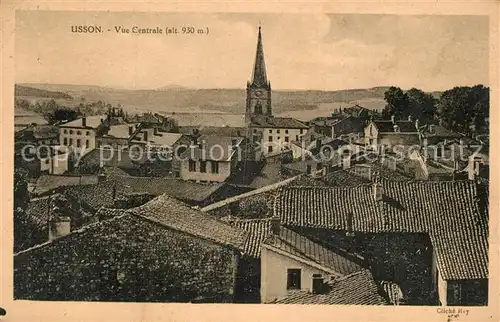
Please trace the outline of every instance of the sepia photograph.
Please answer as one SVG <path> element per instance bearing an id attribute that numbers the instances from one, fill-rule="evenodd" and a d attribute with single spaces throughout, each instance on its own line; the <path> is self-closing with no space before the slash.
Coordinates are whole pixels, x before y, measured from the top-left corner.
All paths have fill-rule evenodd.
<path id="1" fill-rule="evenodd" d="M 444 319 L 467 315 L 470 307 L 485 307 L 497 300 L 489 297 L 490 203 L 489 139 L 490 135 L 490 17 L 486 15 L 416 15 L 340 13 L 205 13 L 17 10 L 15 14 L 13 220 L 13 300 L 93 302 L 287 304 L 369 306 L 434 306 Z"/>

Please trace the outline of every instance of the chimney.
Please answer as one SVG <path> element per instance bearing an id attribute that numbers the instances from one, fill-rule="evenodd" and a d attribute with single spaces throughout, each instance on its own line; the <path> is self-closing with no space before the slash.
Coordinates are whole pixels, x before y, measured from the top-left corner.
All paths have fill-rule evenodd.
<path id="1" fill-rule="evenodd" d="M 144 141 L 148 141 L 148 133 L 147 129 L 145 129 L 143 134 L 144 136 Z"/>
<path id="2" fill-rule="evenodd" d="M 394 125 L 395 121 L 395 117 L 393 114 L 391 117 L 391 121 Z"/>
<path id="3" fill-rule="evenodd" d="M 55 215 L 57 216 L 52 217 L 51 221 L 50 221 L 48 229 L 49 231 L 49 241 L 53 240 L 60 237 L 67 235 L 71 232 L 71 220 L 69 217 L 65 216 L 59 216 Z"/>
<path id="4" fill-rule="evenodd" d="M 98 182 L 101 182 L 106 181 L 106 175 L 103 173 L 99 173 L 98 176 Z"/>
<path id="5" fill-rule="evenodd" d="M 86 127 L 87 126 L 86 123 L 86 117 L 84 117 L 86 116 L 82 117 L 82 127 Z"/>
<path id="6" fill-rule="evenodd" d="M 481 161 L 481 158 L 478 157 L 474 155 L 473 155 L 469 157 L 468 166 L 468 179 L 471 180 L 475 180 L 476 178 L 479 174 L 479 169 Z"/>
<path id="7" fill-rule="evenodd" d="M 322 293 L 324 286 L 324 280 L 321 274 L 313 274 L 312 279 L 312 293 L 314 294 L 318 294 Z"/>
<path id="8" fill-rule="evenodd" d="M 279 236 L 280 234 L 280 229 L 281 223 L 280 218 L 276 217 L 272 217 L 270 220 L 271 227 L 271 231 L 273 235 L 275 235 Z"/>
<path id="9" fill-rule="evenodd" d="M 375 201 L 382 201 L 383 197 L 383 190 L 382 185 L 375 180 L 375 181 L 372 185 L 372 193 Z"/>

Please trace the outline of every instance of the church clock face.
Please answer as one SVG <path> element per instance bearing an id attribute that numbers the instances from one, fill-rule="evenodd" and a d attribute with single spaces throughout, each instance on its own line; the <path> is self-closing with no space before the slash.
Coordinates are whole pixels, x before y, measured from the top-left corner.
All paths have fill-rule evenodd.
<path id="1" fill-rule="evenodd" d="M 264 94 L 265 93 L 261 90 L 257 90 L 255 93 L 256 96 L 258 97 L 262 97 Z"/>

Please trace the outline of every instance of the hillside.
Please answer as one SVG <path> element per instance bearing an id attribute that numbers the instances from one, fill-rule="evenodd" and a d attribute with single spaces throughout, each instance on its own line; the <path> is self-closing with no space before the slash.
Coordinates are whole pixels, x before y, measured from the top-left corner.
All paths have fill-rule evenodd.
<path id="1" fill-rule="evenodd" d="M 15 85 L 15 96 L 18 97 L 22 96 L 27 97 L 53 98 L 54 99 L 72 99 L 73 97 L 72 96 L 60 91 L 54 91 L 46 90 L 38 88 L 19 85 Z"/>
<path id="2" fill-rule="evenodd" d="M 167 86 L 154 90 L 134 90 L 116 89 L 96 86 L 76 85 L 41 84 L 22 84 L 17 87 L 24 89 L 32 88 L 31 93 L 36 94 L 38 90 L 42 97 L 47 97 L 49 93 L 66 93 L 78 102 L 83 99 L 88 102 L 97 101 L 103 101 L 113 104 L 119 104 L 129 111 L 190 112 L 194 113 L 207 112 L 212 112 L 238 114 L 244 113 L 246 89 L 194 89 L 177 86 Z M 373 102 L 382 101 L 386 86 L 369 89 L 354 89 L 335 91 L 302 90 L 292 91 L 272 91 L 274 112 L 278 114 L 296 111 L 310 111 L 318 109 L 321 105 L 341 102 L 345 105 L 354 102 L 361 102 L 367 100 Z M 26 96 L 27 89 L 23 91 L 16 91 L 16 96 Z"/>

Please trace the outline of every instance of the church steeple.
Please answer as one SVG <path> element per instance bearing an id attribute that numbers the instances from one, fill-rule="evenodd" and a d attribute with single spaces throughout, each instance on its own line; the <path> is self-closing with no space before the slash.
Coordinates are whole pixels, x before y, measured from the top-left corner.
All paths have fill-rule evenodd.
<path id="1" fill-rule="evenodd" d="M 251 121 L 253 117 L 259 117 L 263 115 L 268 116 L 272 116 L 271 95 L 271 85 L 267 78 L 262 41 L 261 28 L 259 24 L 257 48 L 251 82 L 247 82 L 247 94 L 245 118 L 247 125 Z"/>
<path id="2" fill-rule="evenodd" d="M 265 65 L 263 48 L 262 41 L 261 26 L 259 25 L 258 37 L 256 55 L 253 73 L 252 76 L 252 84 L 251 82 L 252 87 L 266 87 L 268 84 L 266 70 Z"/>

